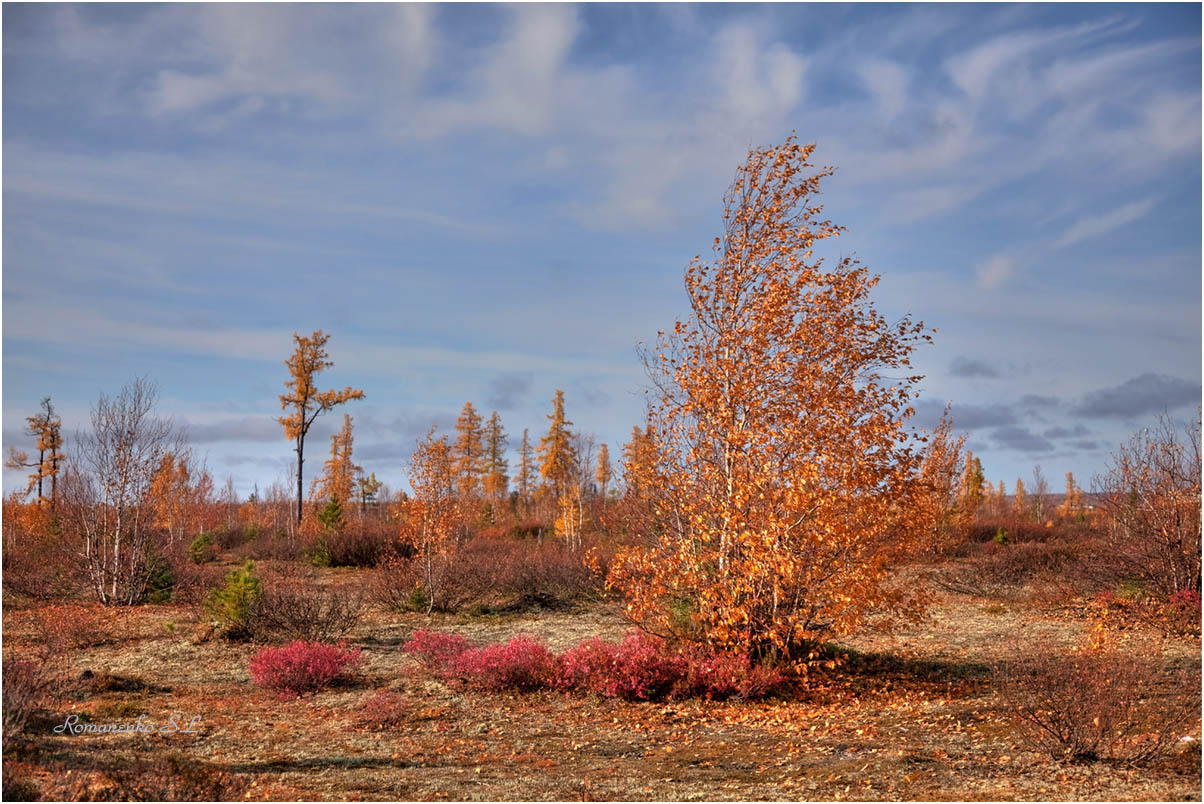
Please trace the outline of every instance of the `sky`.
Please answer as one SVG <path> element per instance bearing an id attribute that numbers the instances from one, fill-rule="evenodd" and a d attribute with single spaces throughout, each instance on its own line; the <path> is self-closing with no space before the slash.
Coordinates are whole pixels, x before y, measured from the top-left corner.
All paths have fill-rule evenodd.
<path id="1" fill-rule="evenodd" d="M 415 442 L 432 424 L 448 431 L 464 401 L 500 415 L 512 443 L 545 433 L 556 388 L 575 427 L 618 449 L 644 417 L 646 380 L 637 349 L 686 313 L 682 269 L 720 233 L 723 193 L 750 147 L 780 144 L 794 131 L 835 174 L 822 185 L 826 216 L 847 228 L 827 256 L 853 255 L 882 278 L 874 299 L 888 319 L 908 314 L 938 331 L 913 359 L 922 380 L 915 424 L 931 428 L 947 402 L 990 481 L 1026 479 L 1039 464 L 1056 492 L 1068 470 L 1087 488 L 1122 441 L 1161 414 L 1194 419 L 1201 392 L 1201 5 L 945 5 L 653 5 L 3 4 L 3 444 L 30 449 L 23 422 L 50 395 L 71 441 L 99 397 L 142 375 L 158 383 L 160 412 L 182 426 L 220 484 L 231 475 L 241 496 L 285 478 L 292 453 L 276 417 L 294 332 L 327 331 L 332 367 L 319 376 L 324 387 L 361 387 L 367 398 L 342 408 L 355 418 L 355 462 L 400 489 Z M 307 443 L 307 478 L 321 465 L 341 410 L 317 422 Z M 23 487 L 21 472 L 4 471 L 4 492 Z"/>

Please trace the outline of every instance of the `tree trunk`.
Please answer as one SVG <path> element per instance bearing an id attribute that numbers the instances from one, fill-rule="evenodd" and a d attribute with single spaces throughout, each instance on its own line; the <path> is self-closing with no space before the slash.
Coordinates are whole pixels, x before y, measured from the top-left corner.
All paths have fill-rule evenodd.
<path id="1" fill-rule="evenodd" d="M 303 506 L 303 476 L 302 472 L 303 462 L 303 436 L 299 435 L 297 441 L 297 446 L 296 450 L 298 458 L 297 463 L 297 513 L 296 520 L 299 526 L 302 520 Z"/>

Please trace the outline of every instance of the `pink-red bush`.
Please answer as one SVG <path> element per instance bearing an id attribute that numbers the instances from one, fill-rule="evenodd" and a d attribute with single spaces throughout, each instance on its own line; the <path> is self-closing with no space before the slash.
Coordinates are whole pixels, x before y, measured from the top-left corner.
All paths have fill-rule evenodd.
<path id="1" fill-rule="evenodd" d="M 736 697 L 746 699 L 761 698 L 784 689 L 787 679 L 783 674 L 771 667 L 753 665 L 747 654 L 732 655 L 701 650 L 694 650 L 685 652 L 686 674 L 679 688 L 679 694 L 716 699 Z"/>
<path id="2" fill-rule="evenodd" d="M 558 663 L 555 685 L 558 689 L 569 691 L 593 691 L 604 695 L 609 680 L 613 675 L 616 659 L 617 645 L 606 641 L 599 637 L 594 637 L 582 641 L 562 655 Z"/>
<path id="3" fill-rule="evenodd" d="M 420 629 L 402 649 L 418 656 L 426 668 L 446 679 L 455 679 L 475 688 L 496 691 L 508 689 L 526 691 L 549 688 L 576 693 L 591 693 L 635 701 L 647 701 L 689 697 L 728 698 L 758 698 L 783 690 L 787 679 L 775 669 L 753 665 L 746 656 L 719 654 L 700 648 L 674 649 L 662 640 L 636 631 L 617 644 L 596 637 L 584 640 L 558 657 L 550 652 L 540 641 L 523 634 L 507 642 L 475 647 L 461 636 Z"/>
<path id="4" fill-rule="evenodd" d="M 511 689 L 521 691 L 530 691 L 549 687 L 556 671 L 556 658 L 542 643 L 527 635 L 519 635 L 505 643 L 496 643 L 463 651 L 451 661 L 448 670 L 450 674 L 460 678 L 471 686 L 492 691 Z"/>
<path id="5" fill-rule="evenodd" d="M 403 651 L 416 655 L 425 666 L 440 674 L 446 673 L 455 659 L 465 652 L 473 648 L 472 644 L 462 636 L 435 631 L 423 628 L 415 631 L 403 646 Z"/>
<path id="6" fill-rule="evenodd" d="M 629 700 L 657 700 L 672 696 L 687 673 L 687 662 L 680 653 L 667 650 L 663 642 L 640 632 L 633 632 L 617 645 L 609 644 L 596 638 L 580 644 L 566 653 L 561 662 L 560 686 L 565 689 L 596 692 L 607 697 L 617 697 Z"/>
<path id="7" fill-rule="evenodd" d="M 344 646 L 296 641 L 282 648 L 266 648 L 259 651 L 251 660 L 249 668 L 250 675 L 256 684 L 278 691 L 283 695 L 297 695 L 325 688 L 344 676 L 347 670 L 357 664 L 360 658 L 359 650 L 347 650 Z"/>

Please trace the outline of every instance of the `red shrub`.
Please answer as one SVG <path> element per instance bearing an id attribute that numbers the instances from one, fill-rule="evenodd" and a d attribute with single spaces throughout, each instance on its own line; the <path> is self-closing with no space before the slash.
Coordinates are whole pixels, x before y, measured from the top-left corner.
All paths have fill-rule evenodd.
<path id="1" fill-rule="evenodd" d="M 753 665 L 747 654 L 732 655 L 701 650 L 694 650 L 684 653 L 687 662 L 685 678 L 679 688 L 679 694 L 717 699 L 736 697 L 746 699 L 763 697 L 783 689 L 787 678 L 775 668 Z"/>
<path id="2" fill-rule="evenodd" d="M 663 642 L 640 632 L 632 632 L 617 648 L 611 677 L 605 685 L 604 694 L 611 697 L 619 697 L 630 700 L 658 700 L 670 696 L 686 674 L 687 664 L 683 656 L 666 650 Z"/>
<path id="3" fill-rule="evenodd" d="M 663 642 L 640 632 L 634 632 L 617 645 L 595 638 L 578 644 L 562 657 L 557 678 L 558 687 L 566 690 L 591 691 L 609 697 L 618 697 L 630 700 L 656 700 L 671 696 L 687 674 L 687 663 L 682 654 L 666 650 Z"/>
<path id="4" fill-rule="evenodd" d="M 378 730 L 398 727 L 404 723 L 407 705 L 403 696 L 399 693 L 386 690 L 380 690 L 362 704 L 360 708 L 357 723 L 364 727 Z"/>
<path id="5" fill-rule="evenodd" d="M 567 691 L 593 691 L 603 695 L 608 680 L 613 674 L 617 646 L 598 637 L 594 637 L 579 643 L 561 656 L 558 663 L 555 687 Z"/>
<path id="6" fill-rule="evenodd" d="M 1199 592 L 1191 589 L 1182 589 L 1170 595 L 1164 608 L 1164 614 L 1172 630 L 1182 633 L 1200 634 L 1201 629 L 1201 596 Z"/>
<path id="7" fill-rule="evenodd" d="M 718 699 L 733 697 L 750 698 L 763 697 L 781 689 L 787 679 L 774 669 L 752 665 L 747 656 L 731 656 L 700 649 L 680 650 L 642 632 L 633 632 L 617 645 L 597 637 L 582 641 L 558 658 L 534 638 L 522 634 L 505 643 L 496 643 L 476 648 L 461 636 L 419 629 L 402 649 L 418 656 L 428 669 L 446 679 L 457 679 L 479 689 L 498 691 L 508 689 L 523 691 L 550 688 L 579 693 L 587 692 L 630 700 L 654 700 L 698 696 Z"/>
<path id="8" fill-rule="evenodd" d="M 422 629 L 417 629 L 402 648 L 406 653 L 415 654 L 425 666 L 439 673 L 446 673 L 452 664 L 459 656 L 473 647 L 463 636 Z"/>
<path id="9" fill-rule="evenodd" d="M 518 635 L 506 643 L 497 643 L 463 651 L 452 660 L 448 669 L 450 673 L 462 679 L 472 686 L 492 691 L 509 689 L 528 691 L 549 687 L 555 673 L 556 659 L 542 643 L 527 635 Z"/>
<path id="10" fill-rule="evenodd" d="M 282 648 L 265 648 L 256 653 L 250 663 L 249 672 L 256 684 L 279 691 L 283 695 L 296 695 L 325 688 L 341 678 L 347 669 L 355 665 L 360 659 L 360 650 L 347 650 L 342 646 L 296 641 Z"/>

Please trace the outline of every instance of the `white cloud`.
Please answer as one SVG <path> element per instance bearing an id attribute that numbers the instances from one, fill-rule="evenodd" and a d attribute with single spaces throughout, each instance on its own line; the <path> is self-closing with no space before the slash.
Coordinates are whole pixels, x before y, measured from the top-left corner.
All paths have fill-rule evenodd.
<path id="1" fill-rule="evenodd" d="M 908 104 L 908 88 L 910 77 L 906 70 L 897 63 L 883 59 L 869 58 L 857 68 L 859 77 L 876 102 L 880 116 L 886 122 L 891 122 Z"/>
<path id="2" fill-rule="evenodd" d="M 1119 208 L 1100 215 L 1081 219 L 1065 231 L 1053 245 L 1057 248 L 1062 248 L 1083 241 L 1111 233 L 1115 230 L 1145 217 L 1155 205 L 1156 199 L 1148 198 L 1127 204 Z"/>
<path id="3" fill-rule="evenodd" d="M 979 286 L 989 290 L 996 290 L 1002 287 L 1012 276 L 1014 272 L 1014 264 L 1012 259 L 1005 255 L 997 255 L 980 264 L 976 269 L 976 278 Z"/>
<path id="4" fill-rule="evenodd" d="M 422 137 L 433 138 L 461 128 L 495 128 L 528 135 L 547 133 L 564 109 L 562 101 L 568 100 L 571 81 L 565 68 L 566 57 L 579 31 L 577 12 L 571 5 L 525 4 L 513 8 L 510 28 L 505 37 L 493 44 L 477 69 L 471 72 L 466 87 L 440 99 L 430 99 L 416 110 L 410 130 Z"/>

